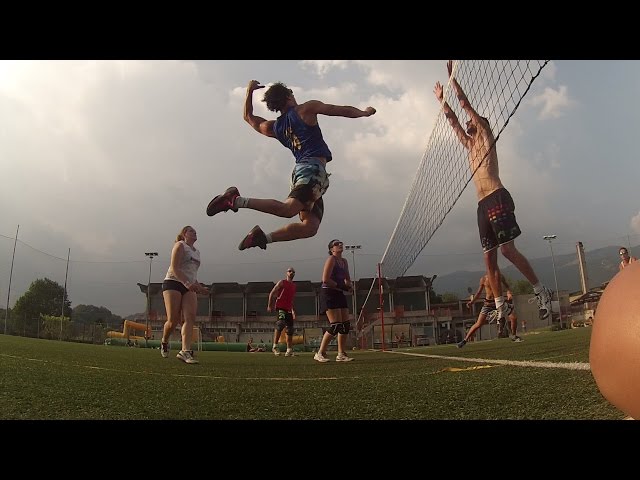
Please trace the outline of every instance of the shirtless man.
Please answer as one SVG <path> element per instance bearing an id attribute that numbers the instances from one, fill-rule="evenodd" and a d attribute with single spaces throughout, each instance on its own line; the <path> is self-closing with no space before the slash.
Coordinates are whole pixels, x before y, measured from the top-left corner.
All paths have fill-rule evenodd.
<path id="1" fill-rule="evenodd" d="M 437 81 L 434 91 L 436 97 L 442 105 L 444 113 L 462 145 L 468 150 L 469 163 L 477 193 L 478 202 L 477 217 L 481 242 L 488 274 L 488 282 L 495 297 L 495 305 L 498 312 L 498 318 L 503 319 L 509 312 L 503 295 L 497 258 L 498 246 L 503 255 L 516 267 L 533 286 L 538 305 L 540 318 L 545 319 L 550 315 L 552 291 L 542 285 L 526 257 L 517 250 L 514 241 L 521 233 L 515 217 L 515 204 L 510 194 L 503 185 L 499 177 L 499 169 L 494 137 L 488 119 L 479 115 L 471 105 L 466 95 L 452 74 L 453 62 L 449 60 L 447 68 L 451 83 L 461 106 L 470 118 L 466 123 L 466 132 L 462 127 L 456 115 L 444 98 L 442 85 Z"/>
<path id="2" fill-rule="evenodd" d="M 497 318 L 497 311 L 495 305 L 494 295 L 488 280 L 488 274 L 481 277 L 477 291 L 471 298 L 467 304 L 468 309 L 472 306 L 474 301 L 480 296 L 483 290 L 486 291 L 484 303 L 476 322 L 469 330 L 463 340 L 457 344 L 458 348 L 464 347 L 468 341 L 474 337 L 476 331 L 488 322 L 491 323 Z M 513 306 L 513 297 L 505 278 L 500 271 L 501 284 L 506 287 L 508 309 L 507 314 L 510 321 L 511 337 L 512 341 L 519 342 L 523 341 L 517 334 L 517 318 Z M 503 317 L 498 320 L 498 336 L 503 337 L 506 332 L 505 326 L 506 323 Z"/>
<path id="3" fill-rule="evenodd" d="M 621 247 L 619 251 L 619 255 L 621 256 L 621 261 L 619 265 L 619 270 L 621 271 L 627 266 L 636 261 L 637 261 L 637 257 L 630 257 L 628 251 L 625 247 Z"/>

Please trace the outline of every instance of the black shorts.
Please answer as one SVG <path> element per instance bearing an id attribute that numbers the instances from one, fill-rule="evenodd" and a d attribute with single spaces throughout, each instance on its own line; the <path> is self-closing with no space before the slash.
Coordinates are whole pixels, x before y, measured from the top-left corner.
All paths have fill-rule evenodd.
<path id="1" fill-rule="evenodd" d="M 293 322 L 293 317 L 292 312 L 287 310 L 278 308 L 277 311 L 276 329 L 280 332 L 286 328 L 286 333 L 289 335 L 293 335 L 294 331 Z"/>
<path id="2" fill-rule="evenodd" d="M 329 310 L 348 308 L 347 299 L 342 290 L 338 290 L 330 288 L 321 288 L 321 308 L 320 313 L 324 313 Z"/>
<path id="3" fill-rule="evenodd" d="M 181 294 L 182 295 L 183 295 L 190 291 L 181 283 L 181 282 L 173 280 L 164 280 L 162 286 L 162 291 L 173 290 L 180 292 Z"/>
<path id="4" fill-rule="evenodd" d="M 508 191 L 504 188 L 500 188 L 481 200 L 478 204 L 477 217 L 480 238 L 483 250 L 486 253 L 517 238 L 522 233 L 515 219 L 515 206 L 512 198 Z"/>

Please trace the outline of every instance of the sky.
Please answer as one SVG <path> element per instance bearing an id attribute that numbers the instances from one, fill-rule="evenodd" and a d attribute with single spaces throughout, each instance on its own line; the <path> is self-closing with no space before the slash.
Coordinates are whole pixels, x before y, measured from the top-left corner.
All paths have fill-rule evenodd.
<path id="1" fill-rule="evenodd" d="M 356 278 L 373 276 L 397 221 L 440 109 L 433 93 L 435 81 L 447 82 L 446 60 L 396 61 L 303 60 L 299 61 L 0 61 L 0 307 L 5 307 L 11 277 L 10 307 L 37 278 L 48 278 L 66 286 L 73 306 L 92 303 L 122 316 L 144 311 L 145 300 L 136 283 L 155 282 L 164 280 L 176 234 L 188 224 L 197 230 L 202 262 L 198 278 L 203 283 L 221 282 L 276 281 L 284 277 L 288 265 L 297 268 L 296 280 L 320 281 L 329 241 L 335 238 L 363 248 L 346 257 L 356 268 Z M 498 141 L 501 180 L 515 200 L 517 220 L 523 232 L 515 244 L 527 258 L 550 257 L 549 243 L 541 237 L 554 234 L 554 254 L 574 253 L 576 242 L 582 241 L 586 251 L 610 245 L 638 245 L 640 238 L 640 203 L 637 188 L 640 164 L 635 157 L 640 96 L 640 61 L 555 61 L 545 67 Z M 207 217 L 204 210 L 212 197 L 235 185 L 244 197 L 286 199 L 294 157 L 277 140 L 258 134 L 242 119 L 246 86 L 252 78 L 266 85 L 282 80 L 293 90 L 299 103 L 314 99 L 333 104 L 377 108 L 375 116 L 355 119 L 319 116 L 319 122 L 334 159 L 328 166 L 331 185 L 324 198 L 326 214 L 316 237 L 239 251 L 236 245 L 256 223 L 269 232 L 291 221 L 247 209 Z M 462 270 L 484 269 L 476 222 L 477 199 L 471 183 L 406 275 L 443 275 Z M 267 119 L 277 118 L 261 101 L 264 89 L 254 93 L 254 113 Z M 14 239 L 19 224 L 18 241 L 11 273 Z M 151 263 L 144 252 L 159 252 Z"/>

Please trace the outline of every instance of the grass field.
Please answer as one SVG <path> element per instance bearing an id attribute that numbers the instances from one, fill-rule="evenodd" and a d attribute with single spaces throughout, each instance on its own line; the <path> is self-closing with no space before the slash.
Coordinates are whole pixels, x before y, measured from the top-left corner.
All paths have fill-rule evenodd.
<path id="1" fill-rule="evenodd" d="M 349 363 L 335 363 L 335 352 L 330 352 L 331 363 L 321 364 L 313 361 L 311 352 L 291 358 L 263 353 L 198 352 L 199 365 L 187 365 L 176 359 L 174 350 L 168 359 L 161 358 L 158 350 L 81 344 L 0 335 L 0 419 L 209 419 L 213 420 L 262 419 L 462 420 L 479 419 L 623 419 L 625 415 L 602 397 L 588 367 L 590 327 L 556 332 L 534 332 L 524 336 L 525 342 L 516 344 L 507 339 L 471 343 L 461 350 L 452 345 L 402 349 L 389 352 L 358 351 L 348 352 L 356 359 Z"/>

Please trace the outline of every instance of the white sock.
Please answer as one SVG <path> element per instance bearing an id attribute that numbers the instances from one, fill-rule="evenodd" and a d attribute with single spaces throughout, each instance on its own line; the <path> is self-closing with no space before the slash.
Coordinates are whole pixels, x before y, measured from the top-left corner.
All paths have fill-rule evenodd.
<path id="1" fill-rule="evenodd" d="M 272 238 L 272 234 L 270 232 L 269 234 L 265 234 L 266 238 L 267 245 L 268 244 L 273 242 Z"/>
<path id="2" fill-rule="evenodd" d="M 247 208 L 249 198 L 245 197 L 238 196 L 234 201 L 234 208 Z"/>
<path id="3" fill-rule="evenodd" d="M 538 295 L 541 291 L 542 293 L 543 288 L 542 284 L 539 282 L 535 285 L 533 285 L 533 290 L 535 295 Z"/>
<path id="4" fill-rule="evenodd" d="M 495 297 L 495 304 L 497 309 L 500 309 L 503 304 L 505 303 L 504 296 L 498 296 L 500 297 Z"/>

